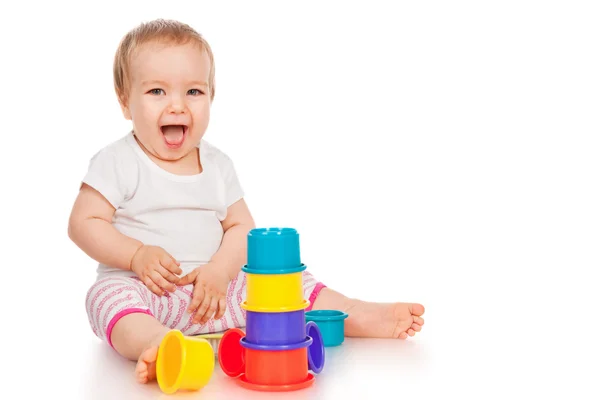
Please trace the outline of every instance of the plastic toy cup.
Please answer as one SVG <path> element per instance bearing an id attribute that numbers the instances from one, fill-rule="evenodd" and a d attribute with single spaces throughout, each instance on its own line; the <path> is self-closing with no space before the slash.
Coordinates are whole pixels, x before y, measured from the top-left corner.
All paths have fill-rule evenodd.
<path id="1" fill-rule="evenodd" d="M 325 352 L 323 340 L 318 325 L 314 322 L 311 321 L 306 324 L 306 332 L 307 336 L 313 338 L 313 344 L 309 346 L 308 351 L 308 368 L 317 374 L 321 372 L 324 366 L 325 358 Z"/>
<path id="2" fill-rule="evenodd" d="M 294 228 L 257 228 L 250 231 L 247 236 L 247 263 L 243 268 L 244 272 L 259 274 L 263 273 L 270 274 L 285 274 L 295 272 L 299 272 L 306 268 L 301 262 L 300 256 L 299 239 L 299 234 Z"/>
<path id="3" fill-rule="evenodd" d="M 312 310 L 305 313 L 306 320 L 310 322 L 315 322 L 318 326 L 323 339 L 324 347 L 330 347 L 337 346 L 342 344 L 344 340 L 344 321 L 349 315 L 339 310 Z"/>
<path id="4" fill-rule="evenodd" d="M 308 372 L 310 368 L 315 373 L 320 373 L 323 367 L 324 359 L 318 356 L 319 352 L 324 355 L 324 350 L 320 335 L 318 335 L 318 327 L 307 324 L 306 331 L 315 334 L 315 339 L 307 336 L 299 343 L 272 346 L 252 344 L 247 341 L 244 332 L 236 328 L 228 330 L 225 334 L 219 346 L 218 357 L 221 367 L 228 376 L 238 377 L 238 384 L 253 390 L 268 391 L 289 391 L 296 390 L 310 386 L 314 380 L 314 376 Z M 317 346 L 321 349 L 312 349 Z M 316 358 L 311 356 L 317 354 Z"/>
<path id="5" fill-rule="evenodd" d="M 241 339 L 246 335 L 241 329 L 233 328 L 225 332 L 219 344 L 218 353 L 218 360 L 222 370 L 227 375 L 231 377 L 236 377 L 244 373 L 245 369 L 244 354 L 244 349 L 241 345 Z"/>
<path id="6" fill-rule="evenodd" d="M 307 352 L 307 348 L 312 343 L 312 339 L 307 337 L 304 341 L 294 345 L 268 346 L 253 345 L 242 339 L 241 344 L 245 349 L 245 377 L 248 382 L 260 385 L 266 385 L 277 386 L 295 384 L 303 381 L 308 376 Z"/>
<path id="7" fill-rule="evenodd" d="M 246 301 L 242 302 L 241 307 L 242 308 L 247 311 L 262 312 L 262 313 L 291 312 L 305 309 L 310 306 L 310 302 L 308 300 L 304 300 L 303 302 L 296 305 L 291 306 L 277 307 L 259 307 L 251 305 Z"/>
<path id="8" fill-rule="evenodd" d="M 179 390 L 197 390 L 205 386 L 211 378 L 214 368 L 214 353 L 212 347 L 208 341 L 202 338 L 186 337 L 178 330 L 171 330 L 164 337 L 159 347 L 156 365 L 157 380 L 160 388 L 165 394 L 172 394 Z"/>
<path id="9" fill-rule="evenodd" d="M 308 334 L 305 329 L 305 311 L 303 309 L 296 311 L 286 312 L 270 313 L 247 311 L 246 316 L 246 335 L 245 339 L 250 343 L 262 345 L 284 345 L 302 342 Z"/>
<path id="10" fill-rule="evenodd" d="M 304 303 L 302 280 L 302 272 L 287 274 L 247 274 L 247 294 L 246 303 L 252 311 L 275 312 L 291 308 L 301 309 L 300 305 Z"/>

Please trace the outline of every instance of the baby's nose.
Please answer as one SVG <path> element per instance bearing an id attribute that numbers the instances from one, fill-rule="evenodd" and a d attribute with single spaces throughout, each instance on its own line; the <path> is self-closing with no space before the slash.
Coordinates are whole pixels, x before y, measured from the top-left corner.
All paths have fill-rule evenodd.
<path id="1" fill-rule="evenodd" d="M 184 113 L 185 111 L 185 104 L 180 98 L 176 97 L 171 100 L 168 110 L 169 113 L 177 113 L 175 114 Z"/>

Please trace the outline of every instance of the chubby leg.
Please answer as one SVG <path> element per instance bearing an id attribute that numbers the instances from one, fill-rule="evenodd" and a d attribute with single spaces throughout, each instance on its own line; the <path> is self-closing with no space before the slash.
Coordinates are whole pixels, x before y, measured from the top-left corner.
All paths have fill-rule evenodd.
<path id="1" fill-rule="evenodd" d="M 156 361 L 158 353 L 158 348 L 162 339 L 169 329 L 163 325 L 153 316 L 143 313 L 131 313 L 121 318 L 115 325 L 112 331 L 111 338 L 112 344 L 116 351 L 123 356 L 131 360 L 137 360 L 137 364 L 135 370 L 135 374 L 138 382 L 145 383 L 156 378 Z"/>
<path id="2" fill-rule="evenodd" d="M 405 339 L 409 336 L 413 336 L 421 330 L 425 320 L 421 317 L 425 311 L 424 306 L 417 303 L 377 303 L 348 298 L 342 294 L 328 288 L 322 288 L 311 307 L 316 310 L 323 309 L 341 310 L 349 314 L 345 322 L 345 336 L 352 337 L 395 338 Z"/>
<path id="3" fill-rule="evenodd" d="M 352 337 L 393 338 L 405 339 L 409 336 L 414 336 L 416 332 L 420 332 L 425 321 L 422 317 L 425 311 L 424 306 L 417 303 L 378 303 L 349 298 L 342 294 L 327 287 L 316 279 L 312 274 L 305 270 L 303 274 L 303 289 L 305 297 L 310 300 L 310 305 L 306 310 L 339 310 L 347 313 L 348 317 L 345 321 L 345 336 Z"/>
<path id="4" fill-rule="evenodd" d="M 158 296 L 153 293 L 136 277 L 125 277 L 119 276 L 103 278 L 94 283 L 88 292 L 86 300 L 86 308 L 91 328 L 99 338 L 105 341 L 121 355 L 130 360 L 137 361 L 135 372 L 138 381 L 144 383 L 155 379 L 158 348 L 165 334 L 172 329 L 176 329 L 189 336 L 207 333 L 220 332 L 232 327 L 245 327 L 245 313 L 239 306 L 245 292 L 245 280 L 241 275 L 230 283 L 227 294 L 227 311 L 221 320 L 210 319 L 206 324 L 193 323 L 193 315 L 187 312 L 191 300 L 193 285 L 178 286 L 176 292 L 163 296 Z M 217 340 L 208 339 L 216 353 Z"/>
<path id="5" fill-rule="evenodd" d="M 169 328 L 155 317 L 158 308 L 158 315 L 165 315 L 176 314 L 168 311 L 173 309 L 173 299 L 164 300 L 164 306 L 159 298 L 153 294 L 135 277 L 125 277 L 119 276 L 100 279 L 89 289 L 86 299 L 86 308 L 90 324 L 95 334 L 101 339 L 105 341 L 121 355 L 129 360 L 138 361 L 135 372 L 138 381 L 145 382 L 155 378 L 155 368 L 154 363 L 156 359 L 158 346 L 164 335 L 168 332 Z"/>

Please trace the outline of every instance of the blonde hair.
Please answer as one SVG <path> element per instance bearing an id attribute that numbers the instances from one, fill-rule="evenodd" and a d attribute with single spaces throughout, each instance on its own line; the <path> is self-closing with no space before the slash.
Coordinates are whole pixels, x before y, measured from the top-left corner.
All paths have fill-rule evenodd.
<path id="1" fill-rule="evenodd" d="M 202 50 L 206 51 L 210 60 L 209 83 L 208 81 L 211 102 L 214 98 L 215 90 L 214 74 L 215 76 L 214 57 L 211 48 L 207 41 L 195 30 L 187 24 L 173 20 L 158 19 L 151 21 L 142 23 L 127 33 L 120 42 L 115 55 L 113 66 L 113 73 L 114 87 L 118 98 L 121 104 L 126 104 L 130 86 L 130 64 L 131 58 L 135 51 L 142 45 L 146 43 L 153 42 L 168 44 L 182 45 L 192 41 L 196 42 Z"/>

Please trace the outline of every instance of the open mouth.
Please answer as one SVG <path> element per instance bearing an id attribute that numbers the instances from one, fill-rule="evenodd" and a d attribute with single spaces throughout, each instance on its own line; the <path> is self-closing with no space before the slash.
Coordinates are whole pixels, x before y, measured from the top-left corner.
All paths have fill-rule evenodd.
<path id="1" fill-rule="evenodd" d="M 183 143 L 187 134 L 188 130 L 187 125 L 165 125 L 160 128 L 165 140 L 166 144 L 169 148 L 179 148 Z"/>

